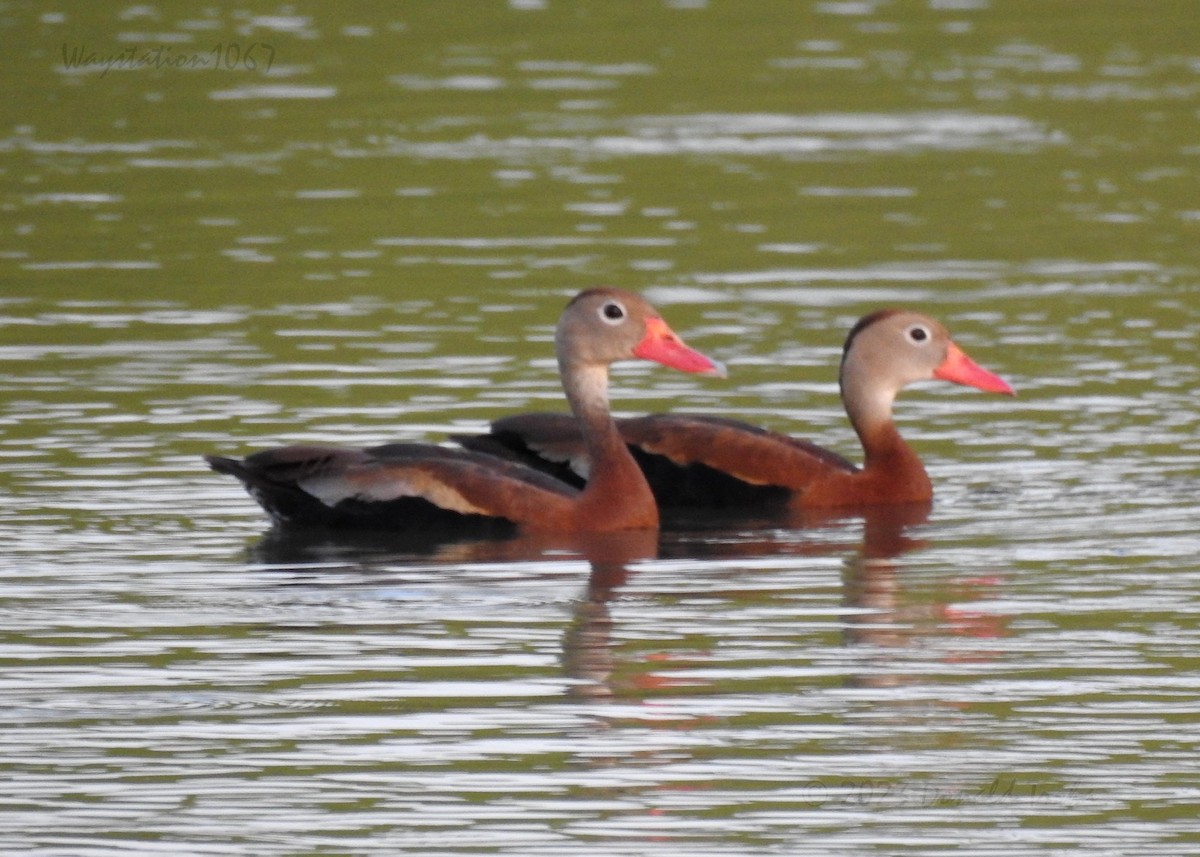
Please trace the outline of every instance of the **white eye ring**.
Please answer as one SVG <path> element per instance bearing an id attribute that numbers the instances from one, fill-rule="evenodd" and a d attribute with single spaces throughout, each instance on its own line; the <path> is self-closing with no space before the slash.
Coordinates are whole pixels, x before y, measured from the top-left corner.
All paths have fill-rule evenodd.
<path id="1" fill-rule="evenodd" d="M 608 300 L 598 309 L 598 314 L 601 320 L 610 325 L 617 325 L 623 323 L 627 317 L 627 311 L 623 304 L 615 300 Z"/>
<path id="2" fill-rule="evenodd" d="M 933 338 L 932 333 L 926 325 L 920 323 L 916 323 L 906 328 L 905 335 L 908 341 L 918 346 L 923 346 L 929 343 Z"/>

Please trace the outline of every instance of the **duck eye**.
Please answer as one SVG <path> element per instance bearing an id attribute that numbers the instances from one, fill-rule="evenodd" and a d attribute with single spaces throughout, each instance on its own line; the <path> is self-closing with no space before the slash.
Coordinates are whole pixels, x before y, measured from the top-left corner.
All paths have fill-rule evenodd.
<path id="1" fill-rule="evenodd" d="M 906 329 L 906 336 L 912 342 L 918 344 L 923 344 L 930 340 L 931 336 L 929 329 L 921 324 L 915 324 Z"/>
<path id="2" fill-rule="evenodd" d="M 621 304 L 615 301 L 609 301 L 602 306 L 600 312 L 603 319 L 608 323 L 613 324 L 622 321 L 626 315 L 626 310 Z"/>

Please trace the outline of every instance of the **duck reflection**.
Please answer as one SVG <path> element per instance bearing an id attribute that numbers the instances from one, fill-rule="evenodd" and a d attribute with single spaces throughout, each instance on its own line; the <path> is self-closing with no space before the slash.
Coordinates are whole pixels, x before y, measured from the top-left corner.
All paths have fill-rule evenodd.
<path id="1" fill-rule="evenodd" d="M 846 552 L 847 544 L 840 536 L 846 528 L 862 522 L 862 540 L 847 559 L 844 588 L 847 610 L 845 640 L 847 645 L 878 647 L 882 653 L 900 641 L 890 636 L 901 599 L 895 559 L 926 544 L 911 531 L 927 521 L 932 504 L 924 503 L 876 507 L 850 512 L 790 513 L 784 518 L 766 517 L 749 525 L 740 519 L 737 529 L 720 529 L 718 520 L 707 518 L 674 519 L 658 546 L 658 559 L 700 560 L 798 556 L 826 556 Z M 613 637 L 614 623 L 609 606 L 631 574 L 616 555 L 609 555 L 609 564 L 594 562 L 585 593 L 576 605 L 563 640 L 564 668 L 575 681 L 569 694 L 582 699 L 609 699 L 678 683 L 663 675 L 638 672 L 623 681 L 618 677 L 619 659 Z M 851 676 L 849 683 L 872 683 L 872 676 Z"/>
<path id="2" fill-rule="evenodd" d="M 884 516 L 867 519 L 863 548 L 846 561 L 843 577 L 844 604 L 849 608 L 845 617 L 844 644 L 864 650 L 868 654 L 859 670 L 847 677 L 847 684 L 856 687 L 892 687 L 928 680 L 929 672 L 923 668 L 920 673 L 906 674 L 900 665 L 911 660 L 905 654 L 929 648 L 930 639 L 949 636 L 969 640 L 993 639 L 1006 633 L 1004 616 L 955 608 L 954 602 L 976 600 L 979 589 L 995 586 L 997 578 L 981 575 L 958 578 L 926 597 L 905 586 L 900 564 L 894 560 L 921 543 L 904 534 L 911 522 L 901 517 Z M 992 656 L 988 652 L 967 644 L 957 644 L 946 657 L 958 661 Z"/>
<path id="3" fill-rule="evenodd" d="M 871 508 L 848 513 L 763 520 L 722 528 L 719 521 L 705 519 L 673 520 L 671 530 L 575 535 L 524 535 L 489 538 L 451 538 L 437 532 L 399 538 L 386 534 L 272 531 L 253 549 L 255 560 L 298 572 L 379 569 L 417 562 L 451 566 L 474 563 L 512 563 L 533 574 L 544 561 L 582 558 L 590 567 L 585 587 L 573 604 L 562 637 L 562 669 L 568 681 L 566 695 L 583 701 L 636 697 L 654 689 L 696 683 L 670 675 L 685 663 L 661 653 L 633 652 L 618 640 L 612 610 L 640 563 L 664 561 L 752 560 L 756 558 L 845 555 L 842 589 L 844 646 L 865 649 L 866 656 L 845 680 L 850 686 L 884 686 L 905 681 L 894 667 L 901 652 L 918 644 L 921 638 L 945 628 L 945 620 L 966 621 L 963 616 L 953 617 L 943 604 L 917 604 L 905 594 L 898 558 L 927 544 L 916 533 L 929 517 L 929 503 Z M 853 535 L 861 525 L 861 538 Z"/>
<path id="4" fill-rule="evenodd" d="M 497 534 L 492 537 L 460 537 L 452 533 L 437 532 L 396 534 L 358 530 L 351 532 L 323 529 L 300 531 L 293 528 L 275 528 L 249 550 L 252 560 L 292 573 L 383 570 L 408 562 L 430 562 L 447 567 L 478 563 L 528 563 L 533 567 L 551 558 L 558 560 L 580 557 L 590 565 L 585 592 L 574 603 L 562 646 L 564 671 L 573 681 L 567 695 L 580 698 L 613 697 L 610 681 L 615 661 L 609 605 L 629 577 L 634 564 L 655 559 L 659 553 L 659 532 L 647 530 L 583 534 Z"/>
<path id="5" fill-rule="evenodd" d="M 264 535 L 250 550 L 251 559 L 285 570 L 319 566 L 325 570 L 343 565 L 348 569 L 366 570 L 408 562 L 426 562 L 438 565 L 477 563 L 534 563 L 551 558 L 578 556 L 588 561 L 594 573 L 615 574 L 613 586 L 619 584 L 622 575 L 610 570 L 626 568 L 631 563 L 655 558 L 659 534 L 651 530 L 620 531 L 612 533 L 515 533 L 510 530 L 462 533 L 436 529 L 424 532 L 392 533 L 388 531 L 275 528 Z"/>
<path id="6" fill-rule="evenodd" d="M 910 644 L 915 627 L 905 609 L 896 559 L 903 554 L 922 546 L 924 542 L 907 535 L 909 528 L 927 521 L 929 506 L 880 509 L 865 518 L 862 547 L 846 559 L 843 572 L 843 603 L 848 609 L 844 617 L 844 641 L 846 645 L 875 650 L 875 670 L 862 669 L 846 678 L 849 686 L 876 687 L 900 684 L 906 681 L 890 668 L 896 651 Z"/>

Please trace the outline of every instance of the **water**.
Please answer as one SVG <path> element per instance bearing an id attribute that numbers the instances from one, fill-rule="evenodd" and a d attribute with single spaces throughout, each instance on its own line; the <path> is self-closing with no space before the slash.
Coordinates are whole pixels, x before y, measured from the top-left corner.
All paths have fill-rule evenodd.
<path id="1" fill-rule="evenodd" d="M 537 2 L 348 13 L 265 6 L 203 11 L 172 3 L 73 12 L 39 3 L 5 10 L 0 147 L 4 239 L 0 248 L 0 555 L 1 845 L 10 854 L 902 854 L 1185 854 L 1200 837 L 1196 759 L 1200 443 L 1195 404 L 1198 270 L 1195 118 L 1200 69 L 1190 4 L 953 3 L 559 4 Z M 448 543 L 277 537 L 238 486 L 205 470 L 197 456 L 296 441 L 357 443 L 440 438 L 514 411 L 560 406 L 549 339 L 566 296 L 600 282 L 645 291 L 692 344 L 730 363 L 727 382 L 633 364 L 618 369 L 613 397 L 621 412 L 683 408 L 739 416 L 857 453 L 836 397 L 835 368 L 843 334 L 862 312 L 894 302 L 923 307 L 945 321 L 968 353 L 1019 388 L 1015 401 L 939 384 L 906 391 L 898 408 L 902 429 L 925 457 L 939 495 L 928 519 L 682 527 L 653 538 Z M 193 66 L 154 65 L 158 49 Z"/>

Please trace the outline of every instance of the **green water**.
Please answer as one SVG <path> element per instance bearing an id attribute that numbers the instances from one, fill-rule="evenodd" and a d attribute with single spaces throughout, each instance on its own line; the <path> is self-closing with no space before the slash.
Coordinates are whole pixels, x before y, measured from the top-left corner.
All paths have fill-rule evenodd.
<path id="1" fill-rule="evenodd" d="M 167 850 L 182 854 L 1055 854 L 1078 848 L 1176 856 L 1195 840 L 1197 676 L 1198 300 L 1200 21 L 1191 2 L 443 2 L 343 11 L 321 6 L 3 4 L 0 61 L 0 417 L 0 733 L 0 842 L 8 854 L 93 855 Z M 854 519 L 811 528 L 669 532 L 600 563 L 588 545 L 460 543 L 433 548 L 272 538 L 256 505 L 197 458 L 291 441 L 437 440 L 509 412 L 562 406 L 550 345 L 553 321 L 571 293 L 603 282 L 647 293 L 689 342 L 731 365 L 725 382 L 630 364 L 614 375 L 618 410 L 697 410 L 745 417 L 858 456 L 834 387 L 841 340 L 857 316 L 884 304 L 911 304 L 942 318 L 968 353 L 1018 387 L 1015 401 L 939 384 L 905 392 L 897 412 L 939 492 L 932 516 L 894 544 Z"/>

